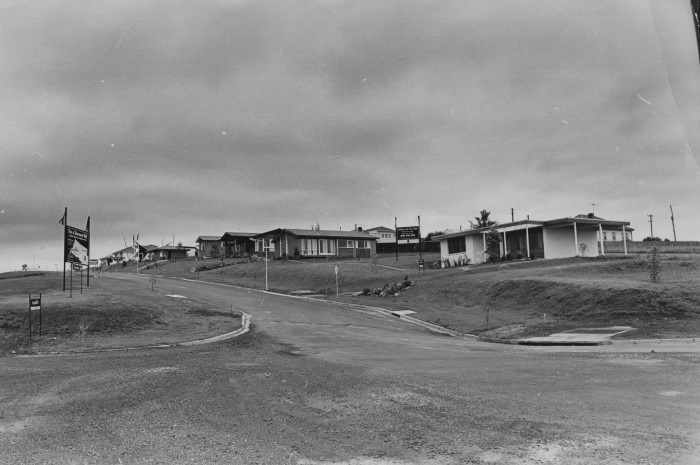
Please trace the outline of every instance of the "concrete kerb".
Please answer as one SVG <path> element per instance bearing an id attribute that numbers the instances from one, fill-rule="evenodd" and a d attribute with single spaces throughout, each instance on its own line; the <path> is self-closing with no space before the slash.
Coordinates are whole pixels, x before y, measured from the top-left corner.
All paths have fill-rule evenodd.
<path id="1" fill-rule="evenodd" d="M 110 348 L 94 349 L 78 349 L 62 351 L 53 351 L 39 352 L 32 354 L 12 354 L 16 357 L 26 357 L 81 354 L 90 353 L 112 352 L 136 350 L 155 349 L 169 348 L 183 346 L 181 347 L 208 344 L 218 342 L 239 336 L 248 332 L 250 327 L 251 315 L 235 309 L 233 311 L 241 315 L 241 327 L 231 332 L 203 339 L 192 341 L 165 344 Z"/>

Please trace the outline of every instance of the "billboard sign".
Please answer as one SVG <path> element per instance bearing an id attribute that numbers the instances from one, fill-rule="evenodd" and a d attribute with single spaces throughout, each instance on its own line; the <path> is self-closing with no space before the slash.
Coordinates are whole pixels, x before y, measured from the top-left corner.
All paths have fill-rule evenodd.
<path id="1" fill-rule="evenodd" d="M 75 228 L 70 226 L 66 226 L 64 257 L 64 261 L 74 264 L 87 266 L 89 262 L 88 258 L 89 254 L 89 232 Z"/>
<path id="2" fill-rule="evenodd" d="M 397 227 L 396 230 L 397 238 L 397 242 L 404 241 L 407 243 L 415 243 L 419 242 L 420 236 L 420 226 L 409 226 L 407 227 Z"/>

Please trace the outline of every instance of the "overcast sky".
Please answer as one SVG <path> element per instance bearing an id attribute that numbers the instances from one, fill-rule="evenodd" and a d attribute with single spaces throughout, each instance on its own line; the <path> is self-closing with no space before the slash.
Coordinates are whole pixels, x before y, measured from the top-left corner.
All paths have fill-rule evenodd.
<path id="1" fill-rule="evenodd" d="M 527 217 L 544 220 L 590 212 L 607 219 L 632 221 L 636 240 L 649 235 L 649 214 L 653 215 L 655 235 L 672 239 L 669 205 L 673 205 L 678 240 L 700 240 L 700 135 L 700 65 L 688 0 L 637 0 L 279 1 L 1 1 L 0 7 L 0 272 L 26 265 L 62 270 L 62 213 L 67 206 L 70 225 L 83 228 L 91 215 L 93 259 L 120 249 L 138 232 L 142 243 L 160 245 L 174 240 L 192 246 L 199 235 L 220 235 L 227 231 L 261 232 L 279 227 L 306 228 L 317 223 L 324 229 L 385 226 L 414 225 L 420 214 L 423 232 L 464 227 L 484 208 L 500 223 Z"/>

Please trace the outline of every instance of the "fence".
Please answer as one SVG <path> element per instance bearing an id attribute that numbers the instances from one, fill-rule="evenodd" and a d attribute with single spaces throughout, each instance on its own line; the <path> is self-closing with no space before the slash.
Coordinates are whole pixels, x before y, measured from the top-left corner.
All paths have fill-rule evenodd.
<path id="1" fill-rule="evenodd" d="M 653 247 L 657 247 L 660 253 L 700 253 L 700 241 L 680 241 L 676 242 L 664 241 L 627 241 L 627 248 L 628 254 L 646 253 L 650 251 Z M 605 253 L 624 253 L 623 241 L 604 241 Z"/>

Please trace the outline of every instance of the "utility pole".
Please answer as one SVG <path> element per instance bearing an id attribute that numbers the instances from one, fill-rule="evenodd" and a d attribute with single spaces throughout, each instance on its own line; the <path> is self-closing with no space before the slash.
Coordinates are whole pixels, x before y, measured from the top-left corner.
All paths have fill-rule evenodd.
<path id="1" fill-rule="evenodd" d="M 651 240 L 654 241 L 653 228 L 653 215 L 649 214 L 650 215 L 646 215 L 649 217 L 649 221 L 651 230 Z"/>
<path id="2" fill-rule="evenodd" d="M 511 222 L 514 222 L 514 210 L 515 209 L 511 208 Z"/>
<path id="3" fill-rule="evenodd" d="M 676 242 L 676 235 L 675 228 L 674 217 L 673 212 L 672 205 L 670 205 L 671 215 L 672 226 L 673 228 L 674 242 Z"/>

